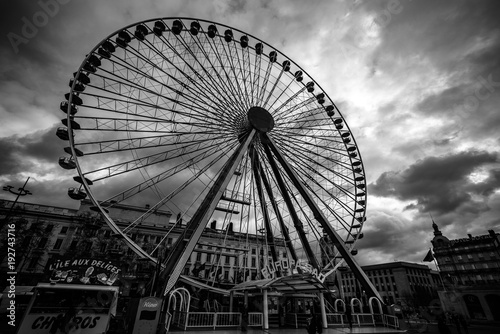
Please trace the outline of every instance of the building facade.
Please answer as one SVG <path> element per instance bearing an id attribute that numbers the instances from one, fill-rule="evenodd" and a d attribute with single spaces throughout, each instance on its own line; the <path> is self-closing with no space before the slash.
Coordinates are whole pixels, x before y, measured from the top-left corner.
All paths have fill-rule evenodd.
<path id="1" fill-rule="evenodd" d="M 414 263 L 400 261 L 364 266 L 361 267 L 378 291 L 386 305 L 399 304 L 413 307 L 418 306 L 427 306 L 434 299 L 438 298 L 437 292 L 440 282 L 430 268 L 425 265 Z M 341 283 L 339 287 L 341 297 L 349 299 L 355 297 L 365 302 L 366 297 L 359 283 L 350 270 L 341 271 Z"/>
<path id="2" fill-rule="evenodd" d="M 16 271 L 18 275 L 17 286 L 33 286 L 42 281 L 47 281 L 50 264 L 61 259 L 80 257 L 89 257 L 116 263 L 120 270 L 120 283 L 122 295 L 135 297 L 148 294 L 147 287 L 157 268 L 149 261 L 140 260 L 133 250 L 107 226 L 93 209 L 91 201 L 81 200 L 79 209 L 71 209 L 18 202 L 11 211 L 12 201 L 0 200 L 0 220 L 9 215 L 9 222 L 16 224 Z M 245 280 L 262 278 L 261 270 L 271 259 L 271 253 L 264 237 L 233 231 L 231 223 L 224 227 L 213 220 L 205 229 L 203 234 L 182 273 L 210 284 L 236 284 Z M 171 212 L 159 210 L 133 228 L 128 235 L 134 242 L 152 254 L 154 258 L 167 256 L 170 248 L 182 233 L 185 227 L 181 220 L 172 218 Z M 109 214 L 122 230 L 127 230 L 132 222 L 148 211 L 149 207 L 122 206 L 117 204 L 109 208 Z M 280 260 L 288 257 L 283 240 L 275 240 L 278 245 L 276 251 Z M 0 259 L 2 276 L 6 276 L 7 258 L 6 254 Z M 6 280 L 1 278 L 5 285 Z"/>
<path id="3" fill-rule="evenodd" d="M 433 247 L 433 254 L 441 273 L 444 284 L 443 288 L 439 293 L 445 309 L 451 312 L 459 312 L 472 319 L 479 320 L 491 320 L 500 321 L 500 249 L 499 234 L 489 229 L 488 234 L 477 236 L 469 235 L 465 238 L 451 240 L 444 236 L 437 225 L 433 222 L 434 237 L 431 242 Z"/>

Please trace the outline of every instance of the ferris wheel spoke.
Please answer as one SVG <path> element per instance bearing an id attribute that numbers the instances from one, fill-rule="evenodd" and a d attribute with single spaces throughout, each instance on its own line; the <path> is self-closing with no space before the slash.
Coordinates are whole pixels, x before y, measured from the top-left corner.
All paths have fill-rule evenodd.
<path id="1" fill-rule="evenodd" d="M 198 72 L 193 66 L 186 61 L 184 57 L 177 52 L 176 48 L 173 48 L 175 53 L 180 59 L 184 60 L 184 64 L 194 73 L 199 80 L 206 83 L 205 86 L 197 84 L 197 81 L 189 77 L 185 72 L 178 68 L 175 68 L 185 74 L 186 77 L 190 78 L 190 83 L 195 84 L 198 90 L 205 93 L 209 96 L 214 93 L 205 87 L 219 88 L 218 92 L 217 97 L 222 97 L 225 102 L 228 104 L 224 106 L 224 110 L 225 109 L 233 107 L 238 104 L 234 101 L 225 98 L 226 94 L 224 89 L 219 86 L 218 83 L 224 83 L 224 80 L 221 79 L 218 71 L 213 67 L 214 71 L 219 79 L 215 81 L 212 74 L 207 71 L 204 66 L 200 66 L 204 73 L 209 78 L 212 83 L 206 82 L 205 77 Z M 197 62 L 201 65 L 189 46 L 183 45 L 187 51 L 193 58 Z M 177 38 L 178 42 L 182 43 L 182 38 Z M 166 44 L 171 44 L 170 42 L 166 41 Z"/>
<path id="2" fill-rule="evenodd" d="M 205 81 L 205 85 L 204 89 L 206 90 L 207 94 L 213 94 L 212 90 L 208 89 L 208 87 L 217 88 L 218 96 L 224 100 L 227 104 L 225 108 L 233 108 L 237 106 L 237 101 L 231 100 L 226 97 L 227 93 L 226 93 L 230 86 L 228 86 L 224 79 L 221 78 L 219 71 L 214 65 L 211 61 L 204 46 L 206 44 L 211 44 L 208 38 L 207 43 L 203 43 L 200 37 L 204 34 L 202 34 L 193 39 L 194 43 L 196 44 L 200 51 L 206 57 L 202 60 L 196 56 L 188 44 L 183 37 L 177 37 L 177 41 L 181 43 L 185 48 L 186 52 L 188 52 L 198 64 L 200 68 L 206 76 L 211 82 L 207 82 L 204 76 L 198 73 L 192 66 L 192 65 L 186 62 L 186 64 L 191 70 L 195 72 L 198 78 Z M 215 74 L 215 77 L 206 67 L 202 62 L 204 60 L 208 63 Z M 205 40 L 207 38 L 204 36 Z M 224 68 L 223 66 L 220 68 Z M 184 59 L 183 57 L 180 58 Z"/>
<path id="3" fill-rule="evenodd" d="M 247 47 L 241 49 L 241 58 L 236 48 L 235 52 L 237 57 L 238 63 L 239 76 L 242 81 L 242 85 L 245 91 L 241 93 L 241 98 L 245 99 L 244 100 L 245 104 L 247 110 L 252 106 L 250 94 L 248 90 L 250 84 L 249 80 L 250 76 L 250 73 L 247 74 L 246 70 L 248 65 L 250 65 L 249 54 L 249 49 L 248 45 Z"/>
<path id="4" fill-rule="evenodd" d="M 239 78 L 242 78 L 241 65 L 240 58 L 236 46 L 228 43 L 226 48 L 229 49 L 229 55 L 225 47 L 224 50 L 229 61 L 231 70 L 234 76 L 234 80 L 230 81 L 237 90 L 237 96 L 241 98 L 238 99 L 243 102 L 242 109 L 246 110 L 250 109 L 251 105 L 245 100 L 246 94 L 243 90 Z M 235 65 L 234 60 L 235 55 L 238 61 L 238 66 Z M 237 67 L 240 71 L 239 75 L 235 72 Z M 246 90 L 245 82 L 243 80 L 243 84 Z"/>
<path id="5" fill-rule="evenodd" d="M 209 163 L 205 164 L 201 169 L 196 170 L 196 172 L 182 184 L 170 193 L 162 198 L 146 212 L 132 222 L 127 229 L 130 229 L 141 224 L 143 222 L 151 215 L 155 213 L 159 209 L 200 177 L 217 163 L 227 152 L 223 151 L 222 152 L 214 156 Z M 197 166 L 195 164 L 191 164 L 188 168 L 190 167 Z"/>
<path id="6" fill-rule="evenodd" d="M 272 63 L 269 61 L 267 64 L 267 68 L 265 69 L 264 76 L 262 82 L 260 86 L 260 90 L 258 93 L 258 97 L 257 97 L 259 105 L 263 105 L 263 101 L 266 90 L 271 72 L 272 67 Z"/>
<path id="7" fill-rule="evenodd" d="M 161 51 L 157 49 L 155 45 L 149 41 L 145 40 L 144 43 L 148 44 L 164 62 L 168 63 L 174 69 L 183 75 L 185 79 L 190 83 L 188 84 L 168 73 L 164 69 L 149 61 L 136 49 L 131 48 L 140 57 L 157 71 L 177 85 L 179 87 L 171 87 L 162 82 L 158 81 L 161 88 L 166 87 L 173 93 L 189 98 L 189 101 L 196 102 L 197 108 L 200 110 L 213 113 L 213 117 L 220 117 L 222 114 L 217 110 L 226 110 L 230 105 L 227 99 L 220 99 L 217 101 L 216 99 L 224 96 L 220 94 L 213 94 L 206 90 L 204 86 L 199 84 L 193 77 L 169 60 Z M 205 81 L 204 77 L 195 71 L 195 74 L 199 80 Z M 146 80 L 152 80 L 150 75 L 144 74 Z M 187 108 L 189 108 L 189 106 L 185 101 L 182 105 Z M 161 90 L 158 94 L 165 94 Z M 179 100 L 172 98 L 179 104 Z M 186 91 L 190 93 L 190 94 L 183 93 Z"/>
<path id="8" fill-rule="evenodd" d="M 180 114 L 184 116 L 190 117 L 194 119 L 202 120 L 203 119 L 201 115 L 199 116 L 175 110 L 163 108 L 161 106 L 153 104 L 149 104 L 143 101 L 136 99 L 130 99 L 126 97 L 123 99 L 114 98 L 106 96 L 96 94 L 92 94 L 86 93 L 86 95 L 94 98 L 98 101 L 96 106 L 88 105 L 82 105 L 85 107 L 95 108 L 103 110 L 108 110 L 112 112 L 113 108 L 115 111 L 115 113 L 121 114 L 128 111 L 133 110 L 140 107 L 149 108 L 150 112 L 154 113 L 153 115 L 149 114 L 133 114 L 142 117 L 148 117 L 152 119 L 158 119 L 156 113 L 159 111 L 163 111 L 172 112 L 172 117 L 176 114 Z M 184 107 L 190 107 L 184 103 L 177 102 L 179 105 L 184 104 Z M 147 112 L 148 108 L 143 111 Z M 217 119 L 213 119 L 214 121 Z"/>
<path id="9" fill-rule="evenodd" d="M 160 71 L 174 81 L 181 85 L 185 89 L 190 90 L 194 97 L 201 94 L 207 100 L 218 106 L 218 109 L 225 110 L 233 105 L 232 101 L 225 98 L 225 94 L 212 94 L 214 92 L 204 87 L 214 87 L 213 84 L 216 83 L 213 79 L 212 75 L 209 72 L 205 71 L 204 72 L 211 81 L 212 85 L 206 81 L 205 77 L 196 71 L 184 58 L 177 50 L 177 49 L 172 43 L 165 39 L 161 38 L 165 45 L 170 47 L 175 55 L 179 57 L 196 76 L 200 80 L 205 83 L 205 85 L 201 85 L 185 71 L 168 59 L 161 50 L 160 50 L 149 40 L 143 41 L 152 48 L 151 49 L 155 51 L 157 56 L 161 57 L 163 61 L 169 64 L 170 66 L 183 75 L 196 90 L 194 90 L 188 85 L 182 82 L 177 78 L 164 71 L 163 69 L 159 68 Z M 186 51 L 195 56 L 186 43 L 182 44 Z M 212 99 L 212 97 L 219 98 L 218 102 Z M 181 42 L 181 40 L 177 38 L 177 42 Z M 224 90 L 219 90 L 219 92 L 224 92 Z M 204 70 L 203 66 L 200 67 Z"/>
<path id="10" fill-rule="evenodd" d="M 299 104 L 304 105 L 304 100 L 311 100 L 313 99 L 305 94 L 307 88 L 306 85 L 302 86 L 290 96 L 283 102 L 278 106 L 273 109 L 272 114 L 276 121 L 277 122 L 281 122 L 285 124 L 289 123 L 281 120 L 287 116 L 283 116 L 290 112 L 291 109 L 296 107 Z M 290 106 L 290 109 L 287 109 L 287 106 Z M 305 95 L 302 99 L 301 96 L 303 95 Z M 293 117 L 292 115 L 287 117 Z"/>
<path id="11" fill-rule="evenodd" d="M 252 105 L 257 105 L 259 101 L 258 100 L 258 92 L 260 77 L 260 69 L 262 60 L 262 56 L 259 54 L 254 57 L 254 63 L 253 78 L 251 88 L 252 86 L 252 95 L 251 93 L 252 99 Z"/>
<path id="12" fill-rule="evenodd" d="M 277 139 L 277 145 L 282 147 L 286 149 L 294 148 L 299 152 L 306 156 L 315 155 L 319 155 L 322 159 L 327 160 L 334 160 L 335 164 L 343 166 L 347 172 L 350 167 L 349 164 L 344 162 L 342 159 L 349 159 L 349 155 L 344 153 L 341 148 L 337 148 L 331 147 L 328 149 L 321 145 L 316 145 L 311 142 L 307 142 L 303 140 L 297 139 L 286 136 L 274 135 Z M 343 178 L 350 181 L 349 175 L 342 174 L 334 170 L 328 170 Z M 336 157 L 332 158 L 326 156 L 326 155 L 319 154 L 324 152 L 335 153 Z M 320 164 L 320 162 L 315 162 L 316 164 Z"/>
<path id="13" fill-rule="evenodd" d="M 152 148 L 168 148 L 175 145 L 174 149 L 177 152 L 181 152 L 201 143 L 202 141 L 210 139 L 211 140 L 220 141 L 223 139 L 227 139 L 227 136 L 212 136 L 210 137 L 206 136 L 200 137 L 194 140 L 187 140 L 180 143 L 176 140 L 172 141 L 168 136 L 147 136 L 145 137 L 136 137 L 123 139 L 88 142 L 82 142 L 75 144 L 86 156 L 97 154 L 112 153 L 128 151 L 132 151 L 148 150 Z M 96 151 L 86 151 L 84 147 L 97 147 Z M 208 134 L 212 134 L 215 135 L 215 131 Z M 191 134 L 190 139 L 195 135 Z M 167 153 L 169 151 L 163 151 L 163 153 Z M 208 133 L 205 131 L 204 135 Z"/>
<path id="14" fill-rule="evenodd" d="M 216 58 L 225 77 L 225 80 L 220 76 L 219 71 L 215 71 L 217 74 L 218 80 L 231 92 L 233 97 L 235 97 L 236 102 L 238 102 L 238 106 L 240 110 L 245 110 L 247 109 L 244 104 L 241 103 L 242 99 L 240 98 L 241 94 L 236 91 L 239 86 L 238 84 L 235 85 L 229 74 L 228 74 L 226 70 L 227 66 L 222 59 L 222 56 L 220 52 L 214 52 Z M 232 59 L 228 55 L 222 39 L 214 40 L 216 39 L 209 39 L 208 45 L 209 44 L 212 52 L 218 49 L 218 44 L 221 49 L 223 49 L 226 57 L 226 59 Z M 215 70 L 215 65 L 210 62 L 211 67 Z M 236 73 L 234 78 L 237 78 Z M 208 61 L 210 59 L 207 57 Z"/>
<path id="15" fill-rule="evenodd" d="M 332 119 L 325 113 L 323 113 L 324 110 L 322 106 L 314 107 L 315 108 L 304 110 L 307 112 L 295 113 L 296 114 L 291 113 L 289 117 L 282 118 L 282 121 L 286 121 L 286 123 L 291 125 L 298 124 L 304 126 L 309 127 L 313 125 L 322 125 L 326 124 L 331 125 Z"/>
<path id="16" fill-rule="evenodd" d="M 190 159 L 182 162 L 155 176 L 123 191 L 118 193 L 104 201 L 104 202 L 112 204 L 113 203 L 120 203 L 140 193 L 169 178 L 202 161 L 208 157 L 212 156 L 215 152 L 220 151 L 214 146 L 211 150 Z M 220 156 L 227 155 L 229 151 L 233 148 L 233 146 L 229 146 L 221 151 Z"/>
<path id="17" fill-rule="evenodd" d="M 340 202 L 337 196 L 329 191 L 322 185 L 318 181 L 311 177 L 311 173 L 316 174 L 314 169 L 303 170 L 300 168 L 296 168 L 295 170 L 300 176 L 301 183 L 310 190 L 310 194 L 318 201 L 323 204 L 324 208 L 330 212 L 334 216 L 335 216 L 337 221 L 342 224 L 343 228 L 347 230 L 349 225 L 335 210 L 331 209 L 331 205 L 330 205 L 323 200 L 321 196 L 319 196 L 316 189 L 312 189 L 308 184 L 302 177 L 304 177 L 309 180 L 318 185 L 324 192 L 329 194 L 333 200 L 337 201 L 338 203 L 346 209 L 349 210 L 349 208 L 345 207 L 344 203 Z M 289 182 L 285 182 L 285 184 L 290 184 L 292 183 L 288 176 L 286 175 L 281 177 L 285 177 Z M 299 202 L 296 207 L 303 207 Z M 288 187 L 289 192 L 292 193 L 292 189 Z M 329 179 L 325 181 L 330 182 Z M 334 183 L 330 185 L 335 185 Z"/>
<path id="18" fill-rule="evenodd" d="M 164 152 L 157 153 L 110 166 L 105 167 L 87 172 L 83 175 L 90 178 L 95 175 L 93 182 L 99 181 L 105 179 L 129 172 L 137 169 L 150 166 L 174 159 L 185 157 L 190 157 L 189 161 L 195 158 L 204 157 L 209 153 L 206 152 L 213 152 L 215 150 L 224 148 L 225 141 L 220 141 L 222 142 L 211 143 L 207 146 L 206 142 L 200 142 L 196 148 L 188 150 L 184 147 Z M 199 153 L 193 157 L 192 157 L 194 153 Z"/>
<path id="19" fill-rule="evenodd" d="M 118 133 L 122 132 L 139 133 L 150 133 L 152 132 L 161 134 L 165 137 L 177 137 L 184 136 L 185 139 L 188 136 L 199 134 L 219 134 L 222 128 L 216 124 L 206 123 L 197 123 L 161 121 L 149 121 L 137 119 L 120 119 L 108 117 L 79 116 L 72 118 L 76 121 L 82 121 L 86 123 L 81 123 L 79 130 L 95 131 L 100 132 L 111 132 Z M 178 125 L 181 126 L 187 130 L 179 131 L 173 127 Z M 196 128 L 197 131 L 186 129 L 188 126 Z M 205 131 L 200 131 L 205 128 L 208 129 Z"/>
<path id="20" fill-rule="evenodd" d="M 207 97 L 201 98 L 188 86 L 179 82 L 183 90 L 170 86 L 149 76 L 145 73 L 136 70 L 137 73 L 145 77 L 139 81 L 144 82 L 152 81 L 150 87 L 160 86 L 161 90 L 157 91 L 150 89 L 146 89 L 139 84 L 127 79 L 120 77 L 115 78 L 111 77 L 105 77 L 101 75 L 95 75 L 103 80 L 103 87 L 91 85 L 88 85 L 99 90 L 103 90 L 109 93 L 109 89 L 114 85 L 118 86 L 112 93 L 120 97 L 128 98 L 129 95 L 118 93 L 124 91 L 126 92 L 137 91 L 142 103 L 146 97 L 152 105 L 157 106 L 156 110 L 163 111 L 168 111 L 176 114 L 198 118 L 193 114 L 185 111 L 161 107 L 157 100 L 166 99 L 170 102 L 175 102 L 175 105 L 179 105 L 190 110 L 197 110 L 206 114 L 208 109 L 210 111 L 215 103 L 206 103 Z M 177 96 L 181 96 L 194 104 L 189 104 L 185 102 L 180 103 L 175 97 L 165 97 L 164 87 Z M 220 114 L 218 113 L 208 118 L 215 121 L 219 118 Z M 111 75 L 115 75 L 114 72 L 104 70 L 100 70 Z M 140 107 L 143 105 L 138 103 L 137 106 Z M 132 71 L 132 68 L 128 68 L 126 69 Z M 192 94 L 185 93 L 190 91 Z M 112 109 L 107 110 L 112 112 Z M 143 93 L 141 97 L 141 91 Z"/>
<path id="21" fill-rule="evenodd" d="M 276 112 L 284 106 L 287 102 L 284 102 L 284 104 L 281 100 L 283 95 L 291 90 L 291 86 L 295 83 L 293 79 L 291 79 L 281 91 L 281 93 L 277 96 L 275 97 L 273 103 L 267 108 L 270 110 L 275 110 L 275 112 Z M 274 105 L 278 102 L 282 102 L 281 106 L 278 106 L 278 107 L 274 109 Z M 288 103 L 290 102 L 294 95 L 288 100 Z M 285 71 L 285 69 L 282 70 Z"/>
<path id="22" fill-rule="evenodd" d="M 271 97 L 272 97 L 275 90 L 278 85 L 281 81 L 282 76 L 284 72 L 284 70 L 282 67 L 281 70 L 279 72 L 278 77 L 277 77 L 273 80 L 273 84 L 267 95 L 267 96 L 263 104 L 263 106 L 267 106 Z M 274 102 L 273 103 L 274 105 Z"/>

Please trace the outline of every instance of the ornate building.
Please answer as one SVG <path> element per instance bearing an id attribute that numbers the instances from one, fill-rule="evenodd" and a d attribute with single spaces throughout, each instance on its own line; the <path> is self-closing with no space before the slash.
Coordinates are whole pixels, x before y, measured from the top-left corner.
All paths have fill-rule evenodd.
<path id="1" fill-rule="evenodd" d="M 63 258 L 86 257 L 115 262 L 120 269 L 120 284 L 123 296 L 136 296 L 149 293 L 145 289 L 156 269 L 152 263 L 138 259 L 133 250 L 127 247 L 123 241 L 113 233 L 96 212 L 92 211 L 92 202 L 82 199 L 79 209 L 71 209 L 18 202 L 11 212 L 12 201 L 0 200 L 0 220 L 9 215 L 9 222 L 16 224 L 16 268 L 18 286 L 32 286 L 41 281 L 47 281 L 48 269 L 51 263 Z M 210 284 L 238 283 L 244 280 L 261 278 L 261 268 L 270 261 L 270 251 L 265 246 L 265 238 L 235 232 L 231 223 L 226 226 L 217 226 L 217 221 L 213 221 L 206 227 L 202 236 L 184 269 L 183 274 Z M 133 240 L 144 249 L 150 250 L 156 258 L 159 251 L 167 252 L 184 230 L 183 220 L 173 219 L 171 212 L 159 210 L 141 223 L 129 236 Z M 109 209 L 109 214 L 123 229 L 150 208 L 146 207 L 115 205 Z M 0 260 L 2 281 L 5 289 L 6 280 L 5 276 L 8 257 L 4 255 Z M 287 258 L 287 252 L 283 245 L 276 248 L 280 260 Z M 279 244 L 285 244 L 278 239 Z M 243 245 L 240 240 L 246 241 Z"/>
<path id="2" fill-rule="evenodd" d="M 364 266 L 362 268 L 379 292 L 385 304 L 389 305 L 397 303 L 409 306 L 427 306 L 434 299 L 438 297 L 437 292 L 440 282 L 436 278 L 431 269 L 425 265 L 400 261 Z M 364 298 L 364 294 L 359 284 L 350 270 L 341 272 L 341 296 L 344 298 L 351 298 L 356 297 L 362 299 Z"/>
<path id="3" fill-rule="evenodd" d="M 431 242 L 433 247 L 433 254 L 441 273 L 444 283 L 444 289 L 439 292 L 446 310 L 460 312 L 473 319 L 483 319 L 500 321 L 500 249 L 499 234 L 490 229 L 486 235 L 475 236 L 469 235 L 465 238 L 450 240 L 440 231 L 437 225 L 433 222 L 434 237 Z"/>

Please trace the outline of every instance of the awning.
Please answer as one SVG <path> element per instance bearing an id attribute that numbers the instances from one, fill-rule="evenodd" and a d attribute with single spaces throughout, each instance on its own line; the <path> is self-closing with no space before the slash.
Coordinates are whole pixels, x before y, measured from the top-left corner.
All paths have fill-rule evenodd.
<path id="1" fill-rule="evenodd" d="M 293 274 L 295 275 L 285 276 L 277 278 L 243 282 L 235 286 L 232 290 L 235 291 L 244 291 L 267 290 L 276 291 L 282 293 L 306 293 L 329 292 L 328 288 L 314 276 L 310 274 Z"/>
<path id="2" fill-rule="evenodd" d="M 226 290 L 208 285 L 189 277 L 184 275 L 180 275 L 179 281 L 183 282 L 192 286 L 194 286 L 198 288 L 211 291 L 217 293 L 225 295 L 229 295 L 232 289 L 230 290 Z"/>

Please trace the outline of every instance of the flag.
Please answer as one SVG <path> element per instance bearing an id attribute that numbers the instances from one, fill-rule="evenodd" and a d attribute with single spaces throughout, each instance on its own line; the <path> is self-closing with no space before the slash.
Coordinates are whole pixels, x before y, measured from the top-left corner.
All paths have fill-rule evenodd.
<path id="1" fill-rule="evenodd" d="M 430 248 L 427 254 L 423 260 L 423 262 L 432 262 L 434 259 L 431 249 Z"/>

